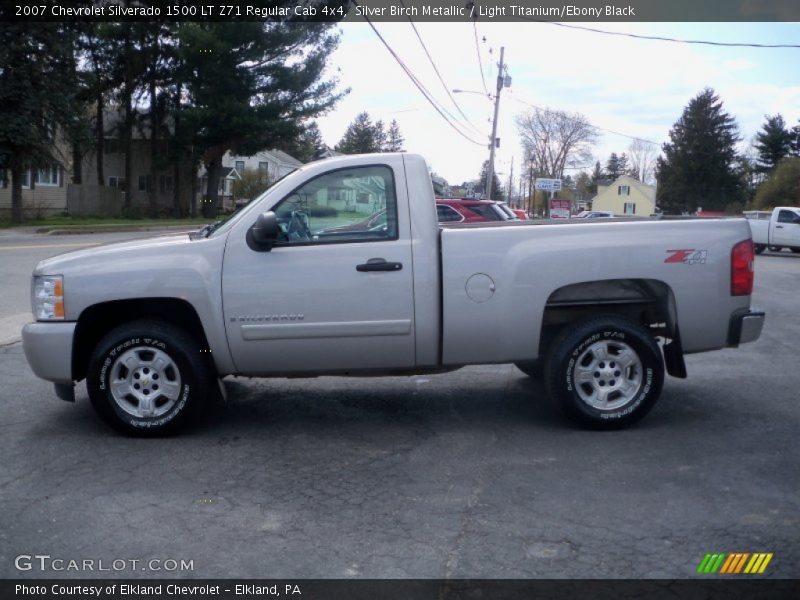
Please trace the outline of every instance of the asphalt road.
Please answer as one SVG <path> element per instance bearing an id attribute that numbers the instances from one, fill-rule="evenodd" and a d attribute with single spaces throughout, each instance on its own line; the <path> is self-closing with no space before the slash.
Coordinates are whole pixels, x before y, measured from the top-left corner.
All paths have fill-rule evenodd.
<path id="1" fill-rule="evenodd" d="M 48 384 L 31 376 L 18 343 L 0 349 L 0 577 L 154 576 L 323 578 L 556 577 L 691 577 L 708 552 L 774 552 L 764 577 L 800 577 L 800 407 L 798 366 L 800 255 L 758 256 L 755 303 L 769 311 L 762 339 L 738 349 L 688 357 L 688 380 L 667 379 L 661 402 L 638 427 L 616 433 L 575 430 L 545 398 L 542 388 L 509 365 L 472 367 L 446 375 L 385 379 L 231 380 L 227 404 L 215 404 L 203 425 L 177 438 L 146 440 L 120 437 L 95 418 L 81 384 L 75 406 L 55 399 Z M 63 559 L 127 560 L 121 572 L 17 571 L 13 563 L 19 554 L 44 554 Z M 143 571 L 130 560 L 193 560 L 192 571 Z"/>

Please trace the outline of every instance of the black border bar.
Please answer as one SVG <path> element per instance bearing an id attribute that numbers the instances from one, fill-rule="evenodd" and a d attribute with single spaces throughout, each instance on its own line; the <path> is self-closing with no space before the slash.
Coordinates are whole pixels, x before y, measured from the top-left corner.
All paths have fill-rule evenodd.
<path id="1" fill-rule="evenodd" d="M 274 0 L 165 0 L 159 1 L 129 0 L 0 0 L 0 21 L 249 21 L 282 22 L 302 21 L 323 22 L 353 21 L 362 22 L 367 18 L 375 22 L 466 22 L 475 20 L 481 23 L 504 22 L 571 22 L 591 23 L 612 22 L 779 22 L 800 21 L 800 2 L 793 0 L 602 0 Z"/>
<path id="2" fill-rule="evenodd" d="M 415 579 L 392 580 L 384 579 L 331 580 L 311 579 L 267 579 L 261 580 L 207 579 L 198 580 L 176 579 L 38 579 L 0 580 L 0 597 L 5 600 L 31 598 L 42 600 L 168 600 L 270 600 L 274 598 L 308 600 L 528 600 L 536 598 L 590 598 L 594 600 L 640 598 L 649 600 L 716 599 L 725 600 L 742 598 L 765 600 L 795 599 L 800 597 L 800 580 L 735 578 L 715 576 L 686 580 L 599 580 Z"/>

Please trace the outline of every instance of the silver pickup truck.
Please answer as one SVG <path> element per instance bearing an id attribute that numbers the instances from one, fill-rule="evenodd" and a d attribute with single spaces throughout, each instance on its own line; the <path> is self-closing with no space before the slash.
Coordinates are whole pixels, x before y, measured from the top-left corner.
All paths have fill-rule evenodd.
<path id="1" fill-rule="evenodd" d="M 32 281 L 33 322 L 23 328 L 23 343 L 28 362 L 37 376 L 55 383 L 58 397 L 74 401 L 74 382 L 86 378 L 89 397 L 97 412 L 116 429 L 146 434 L 174 431 L 200 412 L 222 376 L 391 375 L 442 372 L 473 364 L 514 362 L 526 374 L 543 378 L 547 391 L 574 421 L 589 427 L 610 428 L 628 425 L 648 413 L 660 395 L 665 373 L 685 378 L 684 354 L 735 346 L 759 338 L 765 313 L 750 309 L 755 252 L 746 220 L 596 220 L 439 225 L 427 163 L 418 155 L 397 153 L 340 157 L 308 164 L 290 174 L 229 219 L 196 233 L 125 242 L 65 254 L 38 263 Z"/>

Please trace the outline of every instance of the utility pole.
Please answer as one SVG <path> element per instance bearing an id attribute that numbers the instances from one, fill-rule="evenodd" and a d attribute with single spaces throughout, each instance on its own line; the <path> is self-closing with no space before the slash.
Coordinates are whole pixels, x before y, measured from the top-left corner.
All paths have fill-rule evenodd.
<path id="1" fill-rule="evenodd" d="M 512 197 L 511 195 L 513 183 L 514 161 L 514 157 L 512 156 L 511 164 L 506 197 L 506 201 L 510 206 L 512 203 Z"/>
<path id="2" fill-rule="evenodd" d="M 492 129 L 492 134 L 490 140 L 490 151 L 489 162 L 487 172 L 486 195 L 487 199 L 491 200 L 494 174 L 494 162 L 498 119 L 500 98 L 501 91 L 504 85 L 504 47 L 500 47 L 500 58 L 496 89 L 494 115 Z"/>

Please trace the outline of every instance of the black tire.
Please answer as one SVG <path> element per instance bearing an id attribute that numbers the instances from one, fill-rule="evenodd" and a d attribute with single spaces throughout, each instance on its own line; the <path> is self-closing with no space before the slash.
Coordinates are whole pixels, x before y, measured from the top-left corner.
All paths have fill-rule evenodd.
<path id="1" fill-rule="evenodd" d="M 780 252 L 782 251 L 782 247 L 776 246 L 768 246 L 768 249 L 772 252 Z"/>
<path id="2" fill-rule="evenodd" d="M 200 345 L 185 331 L 162 321 L 154 320 L 138 320 L 119 326 L 103 337 L 92 353 L 87 370 L 87 387 L 91 403 L 101 418 L 118 431 L 141 436 L 167 435 L 177 432 L 201 412 L 213 383 L 213 368 L 200 352 Z M 136 414 L 144 411 L 155 414 Z M 122 360 L 125 355 L 127 364 Z"/>
<path id="3" fill-rule="evenodd" d="M 791 252 L 796 253 L 800 253 L 800 247 L 791 247 Z"/>
<path id="4" fill-rule="evenodd" d="M 754 250 L 756 254 L 761 254 L 765 251 L 766 247 L 766 245 L 762 244 L 755 244 L 754 246 Z"/>
<path id="5" fill-rule="evenodd" d="M 536 360 L 534 361 L 530 361 L 515 363 L 515 366 L 521 371 L 533 379 L 539 380 L 542 378 L 543 370 L 542 361 Z"/>
<path id="6" fill-rule="evenodd" d="M 651 410 L 660 395 L 664 378 L 664 366 L 661 352 L 655 340 L 646 329 L 635 323 L 616 316 L 587 318 L 563 329 L 551 345 L 544 371 L 546 390 L 571 420 L 582 426 L 595 429 L 616 429 L 630 425 L 642 418 Z M 626 354 L 617 353 L 626 349 L 633 352 L 633 358 L 639 362 L 626 367 L 616 363 L 613 357 L 620 356 L 627 362 Z M 600 360 L 591 352 L 593 348 L 606 351 L 607 360 Z M 582 373 L 591 380 L 583 383 L 572 381 Z M 591 403 L 590 394 L 595 396 L 594 403 L 609 408 L 601 408 Z M 607 402 L 601 402 L 600 394 L 607 394 Z"/>

